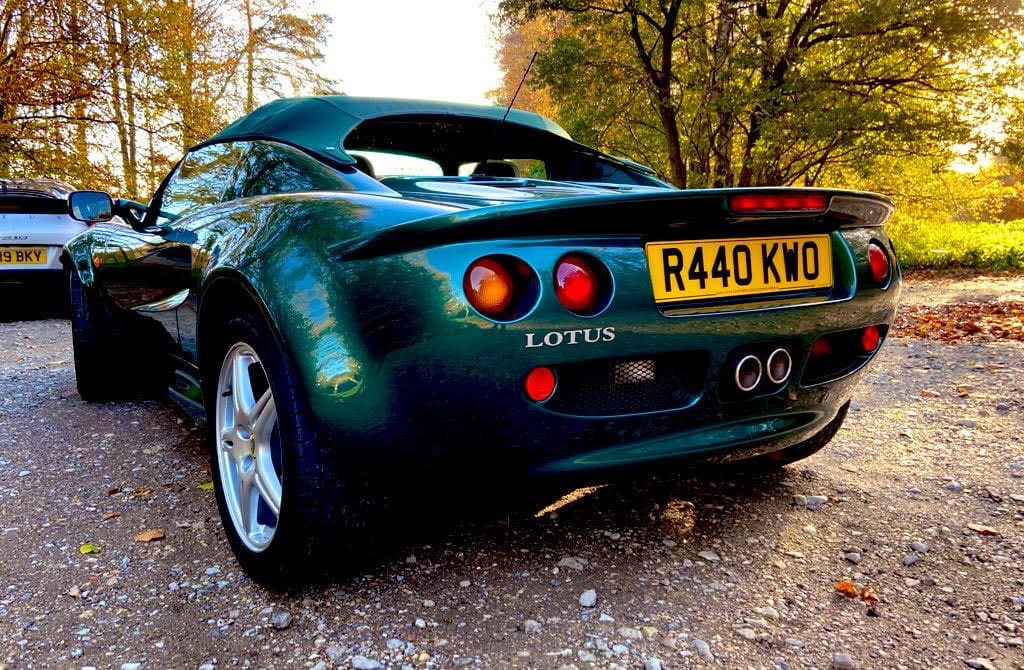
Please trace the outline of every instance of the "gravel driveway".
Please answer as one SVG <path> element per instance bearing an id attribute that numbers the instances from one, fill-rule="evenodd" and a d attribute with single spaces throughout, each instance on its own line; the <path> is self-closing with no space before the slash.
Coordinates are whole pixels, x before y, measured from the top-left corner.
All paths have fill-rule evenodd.
<path id="1" fill-rule="evenodd" d="M 363 575 L 293 593 L 271 593 L 245 578 L 232 558 L 217 517 L 200 430 L 170 403 L 148 401 L 86 405 L 76 395 L 68 322 L 54 319 L 0 323 L 0 615 L 0 668 L 447 668 L 465 666 L 484 668 L 1024 668 L 1024 341 L 944 341 L 891 337 L 859 393 L 845 426 L 831 445 L 810 459 L 765 477 L 692 476 L 601 488 L 544 514 L 472 520 L 403 539 L 403 548 Z M 931 305 L 970 301 L 971 286 L 938 279 L 909 285 L 905 303 Z M 1022 279 L 996 278 L 997 295 L 1020 301 Z"/>

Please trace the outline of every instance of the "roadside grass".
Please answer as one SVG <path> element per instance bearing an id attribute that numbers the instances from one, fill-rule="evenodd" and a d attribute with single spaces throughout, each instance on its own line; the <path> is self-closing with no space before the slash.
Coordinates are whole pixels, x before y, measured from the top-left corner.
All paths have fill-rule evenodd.
<path id="1" fill-rule="evenodd" d="M 897 217 L 886 228 L 894 244 L 902 267 L 908 268 L 929 268 L 933 269 L 964 268 L 995 270 L 1024 270 L 1024 220 L 1005 222 L 942 222 L 901 219 Z"/>

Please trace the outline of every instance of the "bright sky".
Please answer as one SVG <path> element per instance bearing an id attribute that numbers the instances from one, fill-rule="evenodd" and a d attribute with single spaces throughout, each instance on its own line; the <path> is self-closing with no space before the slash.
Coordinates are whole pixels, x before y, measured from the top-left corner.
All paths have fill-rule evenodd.
<path id="1" fill-rule="evenodd" d="M 501 76 L 495 61 L 496 43 L 489 14 L 495 11 L 498 0 L 443 0 L 428 2 L 421 0 L 309 0 L 312 9 L 333 16 L 332 34 L 325 49 L 327 75 L 339 82 L 338 88 L 349 95 L 368 96 L 410 97 L 471 103 L 487 103 L 486 92 L 499 86 Z"/>

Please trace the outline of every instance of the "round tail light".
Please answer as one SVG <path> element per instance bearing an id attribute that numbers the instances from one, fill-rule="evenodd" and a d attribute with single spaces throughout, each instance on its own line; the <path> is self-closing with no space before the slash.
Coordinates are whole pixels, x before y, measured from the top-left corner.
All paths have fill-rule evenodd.
<path id="1" fill-rule="evenodd" d="M 870 269 L 874 281 L 879 285 L 884 285 L 888 282 L 891 270 L 890 264 L 888 256 L 882 247 L 872 241 L 867 248 L 867 256 Z"/>
<path id="2" fill-rule="evenodd" d="M 463 279 L 463 290 L 470 305 L 482 315 L 495 321 L 510 322 L 525 316 L 538 303 L 540 292 L 540 283 L 536 273 L 524 260 L 513 256 L 496 254 L 479 258 L 471 263 L 465 272 Z"/>
<path id="3" fill-rule="evenodd" d="M 610 276 L 605 266 L 595 259 L 581 254 L 569 254 L 561 258 L 556 265 L 554 273 L 555 293 L 559 302 L 569 311 L 582 316 L 590 316 L 602 311 L 607 305 L 611 291 Z"/>
<path id="4" fill-rule="evenodd" d="M 880 344 L 881 339 L 881 335 L 877 326 L 872 325 L 865 328 L 861 337 L 861 344 L 863 352 L 869 354 L 877 350 Z"/>
<path id="5" fill-rule="evenodd" d="M 495 317 L 502 315 L 509 308 L 513 301 L 515 290 L 515 283 L 511 274 L 499 261 L 493 258 L 486 257 L 477 260 L 468 268 L 464 276 L 464 290 L 468 299 L 473 306 L 484 315 Z"/>
<path id="6" fill-rule="evenodd" d="M 550 398 L 554 391 L 556 383 L 555 376 L 552 370 L 546 367 L 539 367 L 530 371 L 527 376 L 524 383 L 524 389 L 527 396 L 534 402 L 542 402 Z"/>

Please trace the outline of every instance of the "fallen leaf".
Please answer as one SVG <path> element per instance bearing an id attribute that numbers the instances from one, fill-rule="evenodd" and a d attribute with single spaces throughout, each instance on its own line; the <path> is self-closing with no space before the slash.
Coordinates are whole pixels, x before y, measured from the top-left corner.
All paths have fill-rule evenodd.
<path id="1" fill-rule="evenodd" d="M 120 512 L 109 512 L 102 515 L 102 519 L 105 521 L 122 516 Z"/>
<path id="2" fill-rule="evenodd" d="M 962 398 L 966 398 L 970 396 L 970 392 L 968 387 L 964 386 L 957 386 L 956 388 L 958 395 L 958 397 Z"/>
<path id="3" fill-rule="evenodd" d="M 137 487 L 133 490 L 133 494 L 140 495 L 144 495 L 152 492 L 152 488 L 142 486 L 141 487 Z"/>
<path id="4" fill-rule="evenodd" d="M 108 489 L 107 494 L 110 495 L 114 495 L 120 492 L 123 489 L 120 487 L 115 487 Z"/>
<path id="5" fill-rule="evenodd" d="M 199 484 L 198 488 L 202 490 L 209 491 L 214 489 L 214 485 L 213 482 L 207 482 Z"/>
<path id="6" fill-rule="evenodd" d="M 101 547 L 97 545 L 91 543 L 81 544 L 79 550 L 82 555 L 88 554 L 97 554 L 101 552 Z"/>
<path id="7" fill-rule="evenodd" d="M 162 530 L 150 529 L 134 536 L 134 540 L 137 542 L 144 542 L 146 543 L 158 540 L 163 540 L 166 536 Z"/>
<path id="8" fill-rule="evenodd" d="M 922 389 L 919 394 L 923 397 L 932 398 L 936 398 L 941 397 L 941 394 L 935 391 L 928 389 Z"/>
<path id="9" fill-rule="evenodd" d="M 858 598 L 860 594 L 856 586 L 852 582 L 845 580 L 835 583 L 835 590 L 847 598 L 854 599 Z"/>
<path id="10" fill-rule="evenodd" d="M 1002 534 L 999 531 L 989 526 L 979 524 L 967 523 L 967 528 L 984 536 L 998 536 Z"/>
<path id="11" fill-rule="evenodd" d="M 877 595 L 874 590 L 870 587 L 865 587 L 861 592 L 860 596 L 861 600 L 867 604 L 867 605 L 872 606 L 878 603 L 879 599 Z"/>

